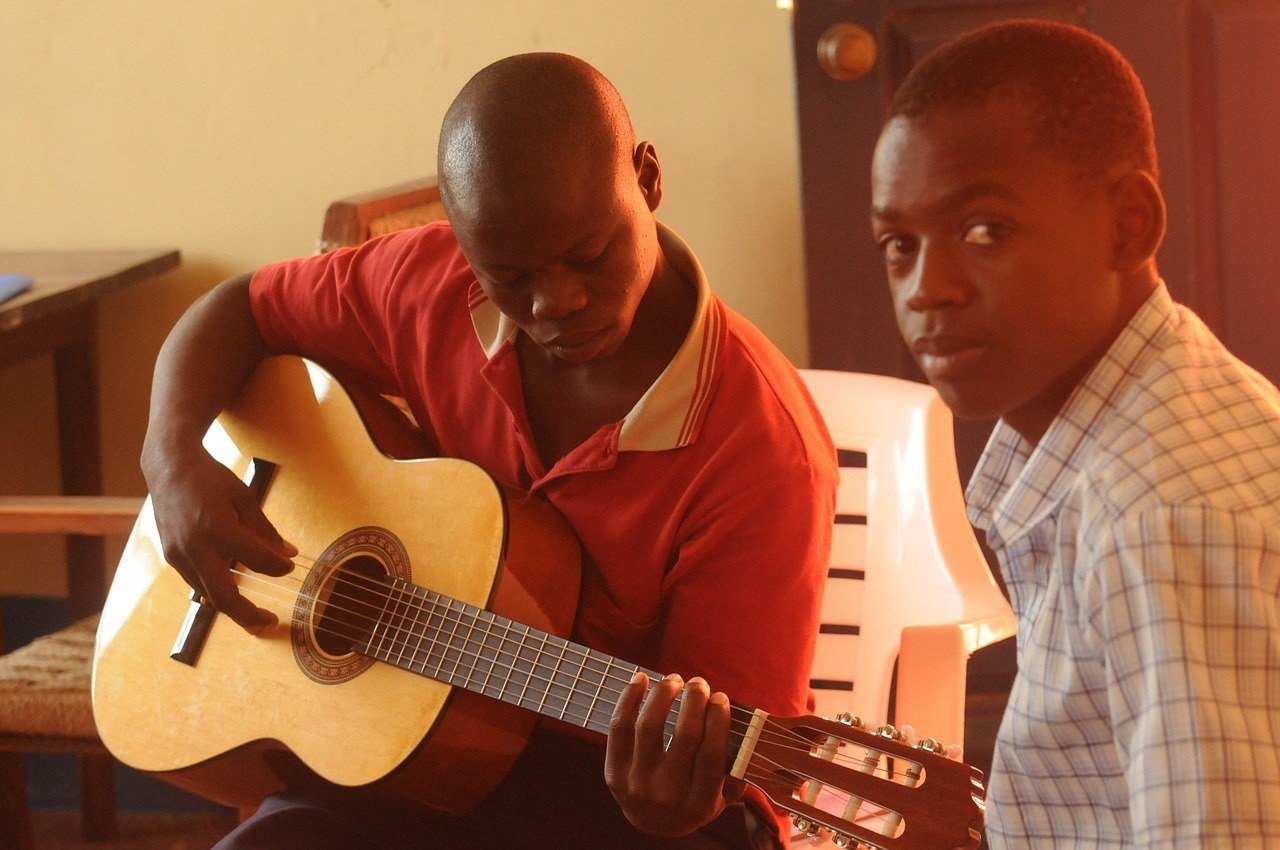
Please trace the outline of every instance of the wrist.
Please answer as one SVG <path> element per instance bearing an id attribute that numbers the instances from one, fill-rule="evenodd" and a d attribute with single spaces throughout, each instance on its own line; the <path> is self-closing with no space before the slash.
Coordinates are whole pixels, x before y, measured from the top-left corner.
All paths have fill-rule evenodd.
<path id="1" fill-rule="evenodd" d="M 140 460 L 140 465 L 149 490 L 154 489 L 158 483 L 165 481 L 178 470 L 188 468 L 206 455 L 203 445 L 202 436 L 198 437 L 190 433 L 174 429 L 167 429 L 162 434 L 150 429 L 145 438 Z"/>

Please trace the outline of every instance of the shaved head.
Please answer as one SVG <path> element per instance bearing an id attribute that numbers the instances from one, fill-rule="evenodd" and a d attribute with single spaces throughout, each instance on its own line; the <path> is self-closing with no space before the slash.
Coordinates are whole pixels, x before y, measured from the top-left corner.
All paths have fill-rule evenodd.
<path id="1" fill-rule="evenodd" d="M 576 365 L 613 356 L 630 340 L 642 349 L 667 327 L 661 322 L 640 323 L 647 329 L 634 339 L 630 330 L 656 276 L 662 280 L 658 296 L 648 301 L 678 311 L 683 284 L 662 262 L 654 213 L 662 200 L 661 170 L 653 144 L 637 140 L 618 91 L 596 70 L 578 58 L 552 52 L 511 56 L 481 69 L 463 88 L 445 115 L 438 152 L 438 176 L 442 200 L 455 238 L 485 294 L 547 357 Z"/>
<path id="2" fill-rule="evenodd" d="M 612 181 L 624 165 L 631 177 L 635 135 L 625 107 L 615 87 L 593 67 L 576 57 L 555 53 L 529 53 L 501 59 L 476 73 L 458 95 L 444 117 L 438 152 L 438 172 L 442 198 L 450 220 L 484 218 L 496 208 L 539 203 L 545 193 L 585 176 Z"/>

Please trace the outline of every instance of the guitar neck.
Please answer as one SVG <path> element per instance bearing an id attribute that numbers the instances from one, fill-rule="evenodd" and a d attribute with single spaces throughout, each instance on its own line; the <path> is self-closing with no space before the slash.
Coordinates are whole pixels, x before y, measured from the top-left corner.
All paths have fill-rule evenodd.
<path id="1" fill-rule="evenodd" d="M 397 667 L 602 734 L 608 734 L 611 717 L 633 675 L 639 670 L 655 681 L 662 678 L 660 674 L 402 580 L 391 578 L 384 608 L 366 637 L 355 645 L 356 651 Z M 730 764 L 741 748 L 754 708 L 731 703 Z M 669 742 L 682 699 L 678 695 L 666 720 L 665 739 Z"/>

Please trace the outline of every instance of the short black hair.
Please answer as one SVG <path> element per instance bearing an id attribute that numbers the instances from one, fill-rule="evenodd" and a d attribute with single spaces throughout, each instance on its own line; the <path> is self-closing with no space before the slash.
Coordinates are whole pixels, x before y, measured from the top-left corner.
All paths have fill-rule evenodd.
<path id="1" fill-rule="evenodd" d="M 1140 81 L 1129 62 L 1112 46 L 1087 30 L 1061 23 L 1036 20 L 1013 20 L 987 25 L 948 42 L 926 56 L 909 74 L 891 100 L 885 122 L 897 117 L 916 118 L 938 109 L 952 110 L 982 105 L 997 97 L 1027 97 L 1038 112 L 1040 136 L 1092 176 L 1100 176 L 1119 162 L 1159 175 L 1150 108 Z"/>

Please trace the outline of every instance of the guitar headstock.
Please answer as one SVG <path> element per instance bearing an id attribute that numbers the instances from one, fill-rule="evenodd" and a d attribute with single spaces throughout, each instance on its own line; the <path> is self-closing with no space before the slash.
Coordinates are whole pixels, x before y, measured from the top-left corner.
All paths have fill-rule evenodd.
<path id="1" fill-rule="evenodd" d="M 864 728 L 860 719 L 842 714 L 834 720 L 814 717 L 777 717 L 762 714 L 754 725 L 749 756 L 746 747 L 735 774 L 761 789 L 777 806 L 792 812 L 797 828 L 816 837 L 829 830 L 838 848 L 863 844 L 882 850 L 937 850 L 941 848 L 976 848 L 983 823 L 985 790 L 981 771 L 946 756 L 944 747 L 931 739 L 912 744 L 894 727 Z"/>

